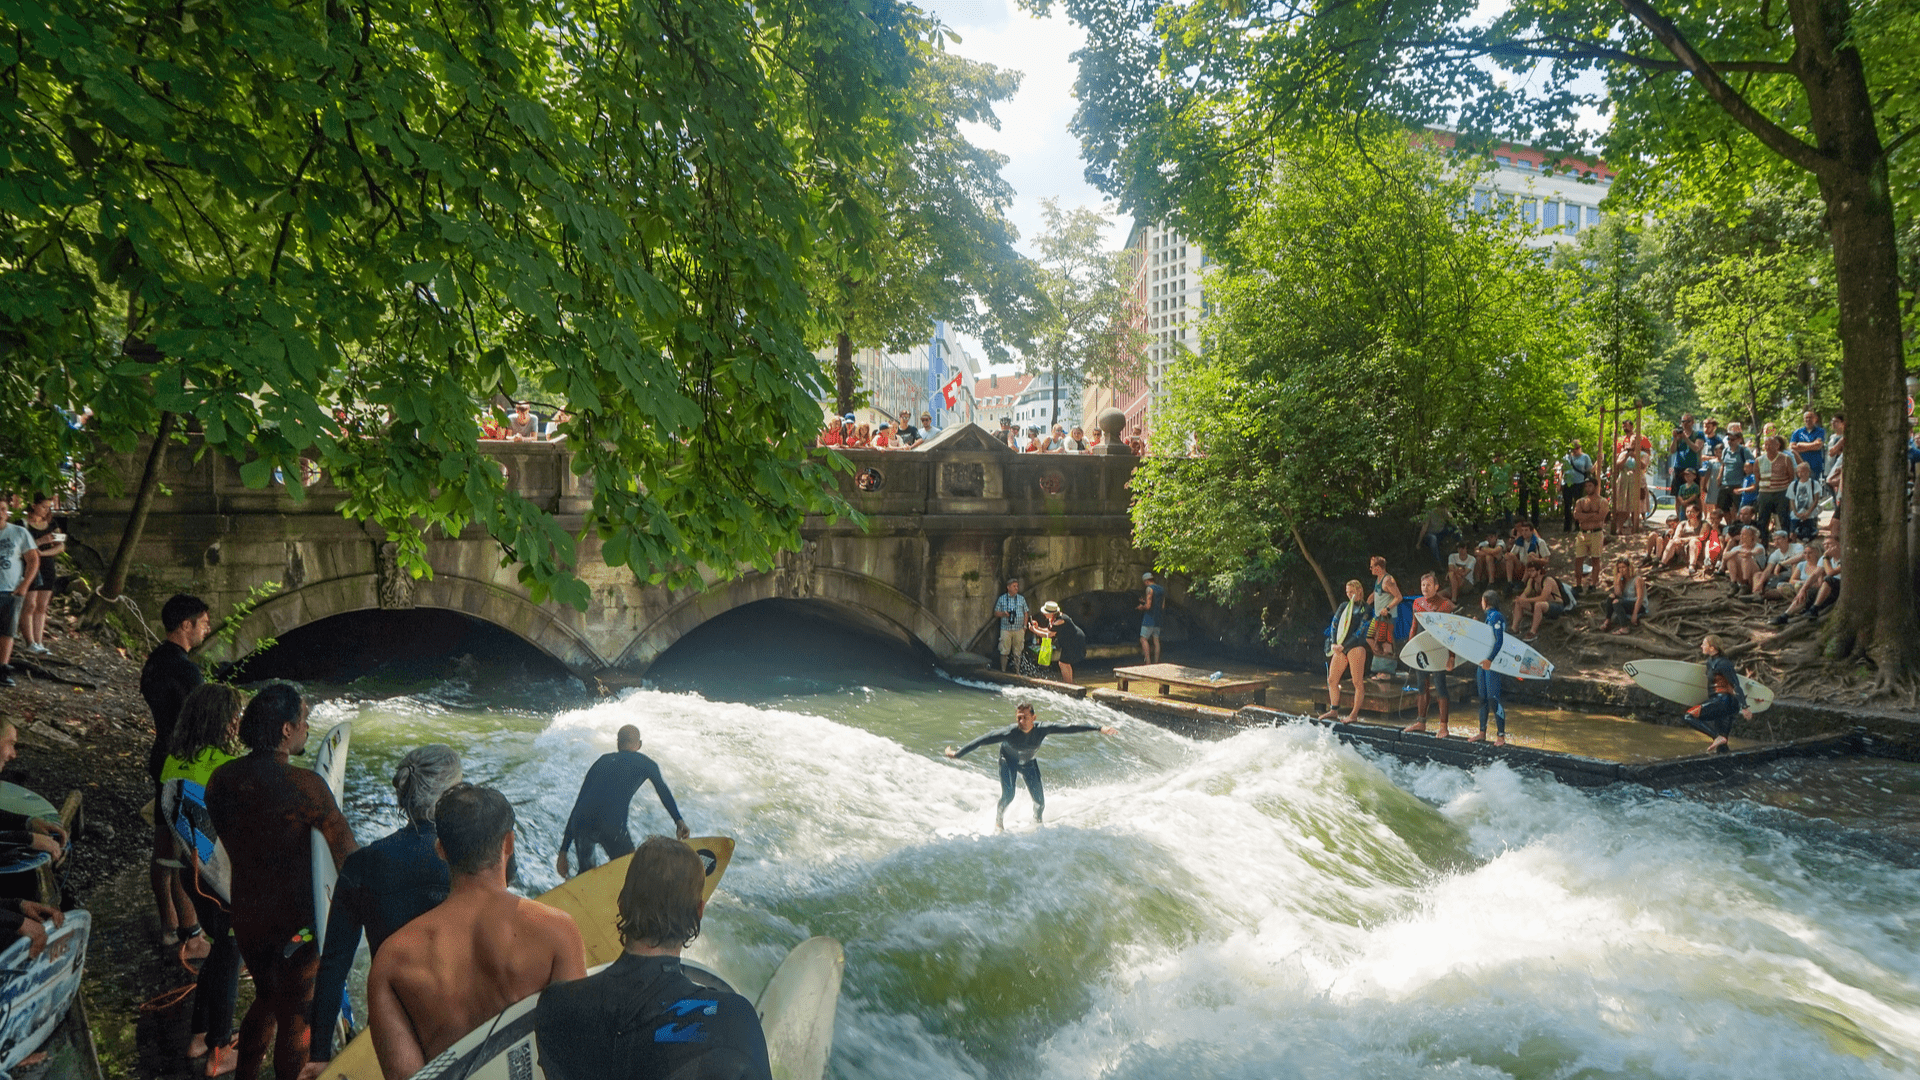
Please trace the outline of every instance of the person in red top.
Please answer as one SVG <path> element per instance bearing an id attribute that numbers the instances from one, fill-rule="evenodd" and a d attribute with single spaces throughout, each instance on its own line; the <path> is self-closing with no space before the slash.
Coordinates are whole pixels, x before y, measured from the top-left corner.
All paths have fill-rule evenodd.
<path id="1" fill-rule="evenodd" d="M 828 418 L 826 429 L 820 436 L 818 440 L 818 445 L 824 447 L 837 447 L 843 444 L 842 426 L 843 422 L 840 416 L 836 415 Z"/>
<path id="2" fill-rule="evenodd" d="M 216 769 L 205 786 L 205 805 L 231 864 L 230 926 L 242 957 L 255 982 L 256 997 L 240 1026 L 237 1080 L 257 1080 L 269 1045 L 274 1045 L 274 1071 L 279 1078 L 297 1078 L 308 1059 L 310 1004 L 320 956 L 315 943 L 309 835 L 316 828 L 325 836 L 337 868 L 359 846 L 324 780 L 311 770 L 290 765 L 288 757 L 305 751 L 309 733 L 306 704 L 292 685 L 274 682 L 258 692 L 242 714 L 239 737 L 251 752 Z"/>
<path id="3" fill-rule="evenodd" d="M 1416 722 L 1402 730 L 1409 733 L 1422 733 L 1427 731 L 1426 721 L 1431 697 L 1438 697 L 1438 730 L 1434 733 L 1438 739 L 1448 739 L 1449 733 L 1450 702 L 1445 669 L 1437 671 L 1420 673 Z M 1421 595 L 1413 600 L 1414 612 L 1452 613 L 1453 605 L 1439 590 L 1436 574 L 1429 572 L 1423 575 L 1420 583 Z M 1454 657 L 1448 652 L 1446 660 L 1446 669 L 1453 667 Z"/>
<path id="4" fill-rule="evenodd" d="M 889 423 L 881 422 L 873 437 L 871 443 L 872 448 L 885 450 L 893 448 L 894 437 Z"/>

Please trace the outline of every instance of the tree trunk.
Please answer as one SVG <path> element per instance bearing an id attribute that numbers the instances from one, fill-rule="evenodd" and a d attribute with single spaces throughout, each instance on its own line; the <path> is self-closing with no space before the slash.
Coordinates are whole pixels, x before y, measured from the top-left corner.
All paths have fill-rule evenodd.
<path id="1" fill-rule="evenodd" d="M 1848 422 L 1846 475 L 1841 528 L 1846 580 L 1829 634 L 1840 650 L 1872 657 L 1883 680 L 1910 675 L 1920 654 L 1920 622 L 1916 622 L 1914 578 L 1907 533 L 1905 373 L 1899 304 L 1895 222 L 1884 156 L 1875 153 L 1871 168 L 1821 176 L 1836 268 L 1845 403 Z M 1860 108 L 1867 108 L 1862 78 Z"/>
<path id="2" fill-rule="evenodd" d="M 853 413 L 856 377 L 853 361 L 853 345 L 849 333 L 842 331 L 837 336 L 836 376 L 837 412 L 843 416 Z"/>
<path id="3" fill-rule="evenodd" d="M 95 590 L 84 613 L 84 621 L 89 625 L 98 626 L 109 606 L 122 595 L 135 550 L 142 536 L 157 484 L 157 479 L 176 419 L 175 414 L 163 410 L 123 532 L 121 540 L 103 581 Z"/>
<path id="4" fill-rule="evenodd" d="M 1292 536 L 1300 552 L 1317 577 L 1325 593 L 1330 609 L 1337 609 L 1340 602 L 1321 566 L 1306 546 L 1294 520 L 1289 518 L 1288 523 Z"/>

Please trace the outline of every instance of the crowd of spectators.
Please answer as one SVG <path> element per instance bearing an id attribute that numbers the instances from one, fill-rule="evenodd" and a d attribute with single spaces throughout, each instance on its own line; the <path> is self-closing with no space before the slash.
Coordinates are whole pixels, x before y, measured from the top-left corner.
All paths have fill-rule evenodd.
<path id="1" fill-rule="evenodd" d="M 859 421 L 855 414 L 828 416 L 817 440 L 818 446 L 851 449 L 899 450 L 915 448 L 934 434 L 932 415 L 922 412 L 917 428 L 910 421 L 910 412 L 900 412 L 896 421 L 873 424 Z M 1089 432 L 1081 425 L 1052 424 L 1050 428 L 1038 426 L 1018 427 L 1007 417 L 1001 417 L 994 435 L 1017 453 L 1089 453 L 1103 446 L 1104 434 L 1097 429 Z M 1136 425 L 1123 441 L 1135 455 L 1144 455 L 1148 447 L 1141 426 Z"/>

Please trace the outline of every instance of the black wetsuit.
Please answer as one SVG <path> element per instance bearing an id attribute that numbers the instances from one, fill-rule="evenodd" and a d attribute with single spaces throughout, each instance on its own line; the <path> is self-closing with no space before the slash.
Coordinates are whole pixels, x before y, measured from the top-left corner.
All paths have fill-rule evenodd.
<path id="1" fill-rule="evenodd" d="M 1036 756 L 1042 742 L 1047 736 L 1100 731 L 1100 725 L 1035 725 L 1030 731 L 1022 731 L 1017 723 L 1005 731 L 983 735 L 957 750 L 954 756 L 963 757 L 981 746 L 1000 743 L 1000 776 L 1002 788 L 997 814 L 1002 814 L 1014 797 L 1016 775 L 1024 779 L 1034 806 L 1035 822 L 1042 820 L 1045 802 L 1042 781 Z"/>
<path id="2" fill-rule="evenodd" d="M 150 709 L 155 732 L 155 741 L 149 753 L 148 771 L 156 786 L 156 800 L 158 796 L 158 778 L 165 760 L 173 729 L 185 699 L 205 681 L 198 665 L 190 659 L 185 649 L 171 641 L 162 641 L 151 653 L 141 669 L 140 690 Z"/>
<path id="3" fill-rule="evenodd" d="M 352 853 L 342 864 L 328 919 L 326 942 L 317 976 L 311 1018 L 310 1061 L 328 1061 L 333 1055 L 333 1038 L 344 988 L 363 932 L 374 955 L 395 931 L 445 900 L 450 888 L 449 868 L 435 850 L 437 835 L 433 821 L 407 826 Z"/>
<path id="4" fill-rule="evenodd" d="M 1081 663 L 1086 658 L 1087 640 L 1085 632 L 1069 617 L 1063 615 L 1058 622 L 1050 627 L 1054 634 L 1056 661 L 1071 665 Z"/>
<path id="5" fill-rule="evenodd" d="M 604 848 L 610 860 L 633 852 L 635 845 L 626 827 L 632 798 L 641 785 L 651 781 L 665 810 L 677 825 L 682 819 L 672 794 L 653 759 L 637 751 L 621 750 L 601 756 L 589 769 L 572 810 L 559 849 L 564 853 L 572 843 L 577 849 L 580 871 L 595 867 L 594 845 Z"/>
<path id="6" fill-rule="evenodd" d="M 645 957 L 623 954 L 604 970 L 586 978 L 548 986 L 533 1013 L 541 1069 L 551 1080 L 770 1080 L 771 1074 L 764 1032 L 752 1005 L 741 995 L 700 985 L 687 976 L 677 957 Z"/>
<path id="7" fill-rule="evenodd" d="M 1729 736 L 1734 721 L 1747 706 L 1744 691 L 1733 663 L 1727 657 L 1715 655 L 1706 662 L 1710 696 L 1706 702 L 1685 714 L 1685 722 L 1710 737 L 1717 739 Z"/>

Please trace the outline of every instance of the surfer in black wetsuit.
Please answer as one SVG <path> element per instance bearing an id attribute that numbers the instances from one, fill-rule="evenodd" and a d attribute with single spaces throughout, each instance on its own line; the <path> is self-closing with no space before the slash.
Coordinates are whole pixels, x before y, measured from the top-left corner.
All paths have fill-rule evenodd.
<path id="1" fill-rule="evenodd" d="M 617 732 L 616 751 L 602 756 L 589 768 L 566 827 L 554 867 L 563 879 L 569 875 L 568 846 L 577 846 L 581 872 L 597 866 L 594 847 L 603 847 L 610 861 L 636 850 L 626 826 L 632 797 L 642 785 L 650 781 L 667 813 L 675 823 L 677 836 L 683 840 L 692 834 L 683 819 L 654 759 L 640 753 L 641 739 L 637 726 L 625 725 Z"/>
<path id="2" fill-rule="evenodd" d="M 636 1080 L 665 1077 L 681 1080 L 770 1080 L 771 1073 L 764 1031 L 751 1003 L 736 993 L 695 982 L 680 965 L 681 950 L 699 934 L 704 905 L 705 864 L 686 844 L 658 835 L 645 839 L 628 867 L 617 910 L 624 953 L 604 970 L 583 979 L 549 985 L 533 1010 L 541 1071 L 552 1080 Z"/>
<path id="3" fill-rule="evenodd" d="M 311 1012 L 309 1062 L 299 1075 L 308 1080 L 321 1074 L 334 1052 L 334 1032 L 341 1009 L 342 994 L 364 931 L 370 952 L 376 955 L 389 936 L 416 917 L 444 902 L 450 891 L 450 870 L 436 849 L 438 839 L 434 815 L 439 798 L 464 779 L 459 754 L 446 744 L 427 744 L 407 753 L 392 776 L 396 799 L 408 822 L 401 829 L 352 853 L 341 866 L 329 917 Z"/>
<path id="4" fill-rule="evenodd" d="M 1733 663 L 1722 654 L 1720 642 L 1716 635 L 1705 635 L 1700 650 L 1707 658 L 1708 700 L 1684 713 L 1685 722 L 1711 738 L 1707 753 L 1725 753 L 1729 747 L 1728 739 L 1736 715 L 1750 721 L 1753 715 Z"/>
<path id="5" fill-rule="evenodd" d="M 950 758 L 959 758 L 982 746 L 997 743 L 1001 746 L 999 763 L 1002 793 L 996 812 L 996 832 L 1004 828 L 1004 812 L 1013 799 L 1016 775 L 1024 779 L 1034 806 L 1034 819 L 1037 824 L 1042 820 L 1045 802 L 1042 781 L 1036 756 L 1042 742 L 1048 736 L 1098 731 L 1106 735 L 1117 735 L 1117 728 L 1092 724 L 1064 725 L 1037 725 L 1033 705 L 1022 702 L 1016 709 L 1016 724 L 1007 730 L 984 735 L 957 749 L 948 746 L 943 753 Z"/>

